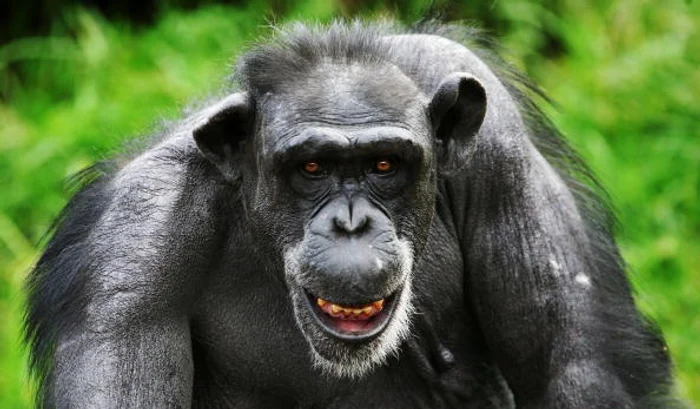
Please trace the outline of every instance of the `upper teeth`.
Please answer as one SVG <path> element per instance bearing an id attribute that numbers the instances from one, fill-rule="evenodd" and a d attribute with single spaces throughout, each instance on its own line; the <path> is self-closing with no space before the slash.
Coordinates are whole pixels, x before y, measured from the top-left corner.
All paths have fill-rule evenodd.
<path id="1" fill-rule="evenodd" d="M 358 308 L 349 307 L 343 306 L 329 302 L 320 298 L 317 298 L 316 302 L 319 307 L 328 313 L 358 316 L 363 313 L 368 316 L 374 315 L 383 309 L 384 300 L 382 299 Z"/>

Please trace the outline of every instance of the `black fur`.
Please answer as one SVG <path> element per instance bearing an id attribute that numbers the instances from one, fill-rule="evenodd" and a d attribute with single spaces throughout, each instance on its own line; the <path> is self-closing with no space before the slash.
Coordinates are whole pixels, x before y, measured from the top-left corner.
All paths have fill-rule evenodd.
<path id="1" fill-rule="evenodd" d="M 319 29 L 297 24 L 280 30 L 273 40 L 255 47 L 240 58 L 234 78 L 247 97 L 224 100 L 219 108 L 206 107 L 164 130 L 142 156 L 94 166 L 76 178 L 83 186 L 60 215 L 54 235 L 27 282 L 29 301 L 26 319 L 26 339 L 31 348 L 31 367 L 39 383 L 37 406 L 49 408 L 87 407 L 308 408 L 392 407 L 547 408 L 681 408 L 672 395 L 671 366 L 667 348 L 657 328 L 637 311 L 613 233 L 616 222 L 600 184 L 533 101 L 542 92 L 485 47 L 478 31 L 427 21 L 407 30 L 392 24 L 337 23 Z M 268 165 L 269 156 L 287 146 L 262 143 L 277 131 L 277 140 L 293 139 L 301 117 L 318 121 L 319 109 L 334 92 L 315 82 L 344 76 L 351 65 L 383 76 L 397 68 L 417 89 L 364 86 L 357 99 L 377 109 L 375 123 L 403 115 L 407 105 L 393 106 L 385 101 L 430 99 L 444 77 L 439 68 L 447 63 L 462 66 L 458 58 L 425 40 L 387 41 L 385 35 L 426 34 L 452 39 L 477 54 L 508 92 L 502 95 L 484 78 L 489 109 L 508 106 L 510 97 L 525 125 L 523 136 L 516 121 L 492 133 L 493 122 L 463 121 L 459 117 L 443 120 L 450 132 L 423 147 L 432 155 L 422 168 L 399 168 L 413 184 L 387 185 L 366 202 L 352 202 L 355 213 L 366 212 L 374 229 L 387 217 L 385 235 L 410 239 L 415 253 L 412 277 L 414 315 L 409 333 L 389 356 L 376 358 L 372 351 L 389 345 L 380 338 L 348 344 L 315 327 L 298 302 L 300 282 L 347 306 L 385 297 L 407 260 L 387 255 L 388 270 L 376 270 L 376 283 L 362 278 L 322 278 L 343 262 L 356 269 L 364 260 L 312 260 L 317 276 L 303 269 L 295 274 L 284 251 L 307 242 L 318 213 L 345 208 L 327 197 L 309 202 L 295 200 L 295 196 L 317 194 L 305 179 L 285 179 L 294 169 L 276 173 L 280 164 Z M 321 122 L 341 130 L 359 127 L 351 111 L 331 112 Z M 438 122 L 429 116 L 405 119 L 412 130 Z M 361 367 L 361 359 L 376 359 L 376 366 L 344 371 L 342 365 Z M 313 370 L 313 360 L 337 360 L 341 364 Z M 461 102 L 472 113 L 483 102 Z M 527 142 L 531 142 L 549 165 L 541 163 Z M 444 51 L 450 60 L 425 60 Z M 390 243 L 380 254 L 400 252 Z M 300 249 L 297 264 L 311 257 Z M 557 177 L 565 182 L 565 192 L 558 190 Z M 550 164 L 558 177 L 547 174 Z M 541 196 L 541 204 L 527 202 Z"/>

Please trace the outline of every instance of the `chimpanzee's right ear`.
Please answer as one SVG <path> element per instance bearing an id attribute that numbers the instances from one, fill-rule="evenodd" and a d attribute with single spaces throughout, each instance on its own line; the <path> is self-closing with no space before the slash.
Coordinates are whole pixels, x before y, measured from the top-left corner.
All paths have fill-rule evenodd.
<path id="1" fill-rule="evenodd" d="M 236 156 L 239 152 L 241 144 L 253 130 L 254 124 L 254 105 L 245 91 L 231 95 L 204 111 L 201 123 L 195 125 L 193 132 L 194 139 L 201 153 L 218 168 L 227 180 L 234 181 L 239 178 L 238 169 L 241 164 L 236 164 Z"/>

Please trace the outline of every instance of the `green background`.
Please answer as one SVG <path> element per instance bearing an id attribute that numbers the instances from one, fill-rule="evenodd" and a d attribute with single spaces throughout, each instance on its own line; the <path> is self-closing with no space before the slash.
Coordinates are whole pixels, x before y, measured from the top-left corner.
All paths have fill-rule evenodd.
<path id="1" fill-rule="evenodd" d="M 665 333 L 677 367 L 679 393 L 691 402 L 700 403 L 700 179 L 700 9 L 696 0 L 543 1 L 505 0 L 476 2 L 434 1 L 448 17 L 461 18 L 484 28 L 504 45 L 505 58 L 528 73 L 556 102 L 546 110 L 608 187 L 621 224 L 617 237 L 627 261 L 640 308 L 657 321 Z M 188 101 L 206 96 L 222 85 L 236 54 L 257 38 L 270 34 L 270 24 L 296 19 L 327 21 L 334 16 L 395 17 L 414 22 L 427 7 L 420 1 L 313 0 L 284 2 L 264 0 L 241 2 L 236 6 L 210 5 L 182 9 L 172 2 L 159 4 L 150 24 L 133 24 L 129 18 L 106 19 L 88 7 L 68 7 L 56 12 L 48 31 L 18 33 L 0 47 L 0 409 L 29 408 L 32 394 L 26 366 L 26 353 L 21 344 L 22 282 L 46 239 L 41 238 L 70 195 L 65 182 L 68 176 L 113 151 L 128 137 L 144 133 L 159 120 L 176 117 Z"/>

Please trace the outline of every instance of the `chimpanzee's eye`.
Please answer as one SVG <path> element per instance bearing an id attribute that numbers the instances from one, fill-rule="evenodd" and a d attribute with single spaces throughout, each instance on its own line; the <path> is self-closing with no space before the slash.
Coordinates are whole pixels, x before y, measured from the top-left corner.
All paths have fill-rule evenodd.
<path id="1" fill-rule="evenodd" d="M 394 171 L 396 166 L 394 160 L 390 158 L 380 158 L 375 161 L 373 169 L 374 172 L 380 174 L 388 174 Z"/>
<path id="2" fill-rule="evenodd" d="M 323 175 L 326 171 L 319 161 L 308 161 L 302 164 L 301 169 L 302 173 L 308 176 L 317 177 Z"/>

